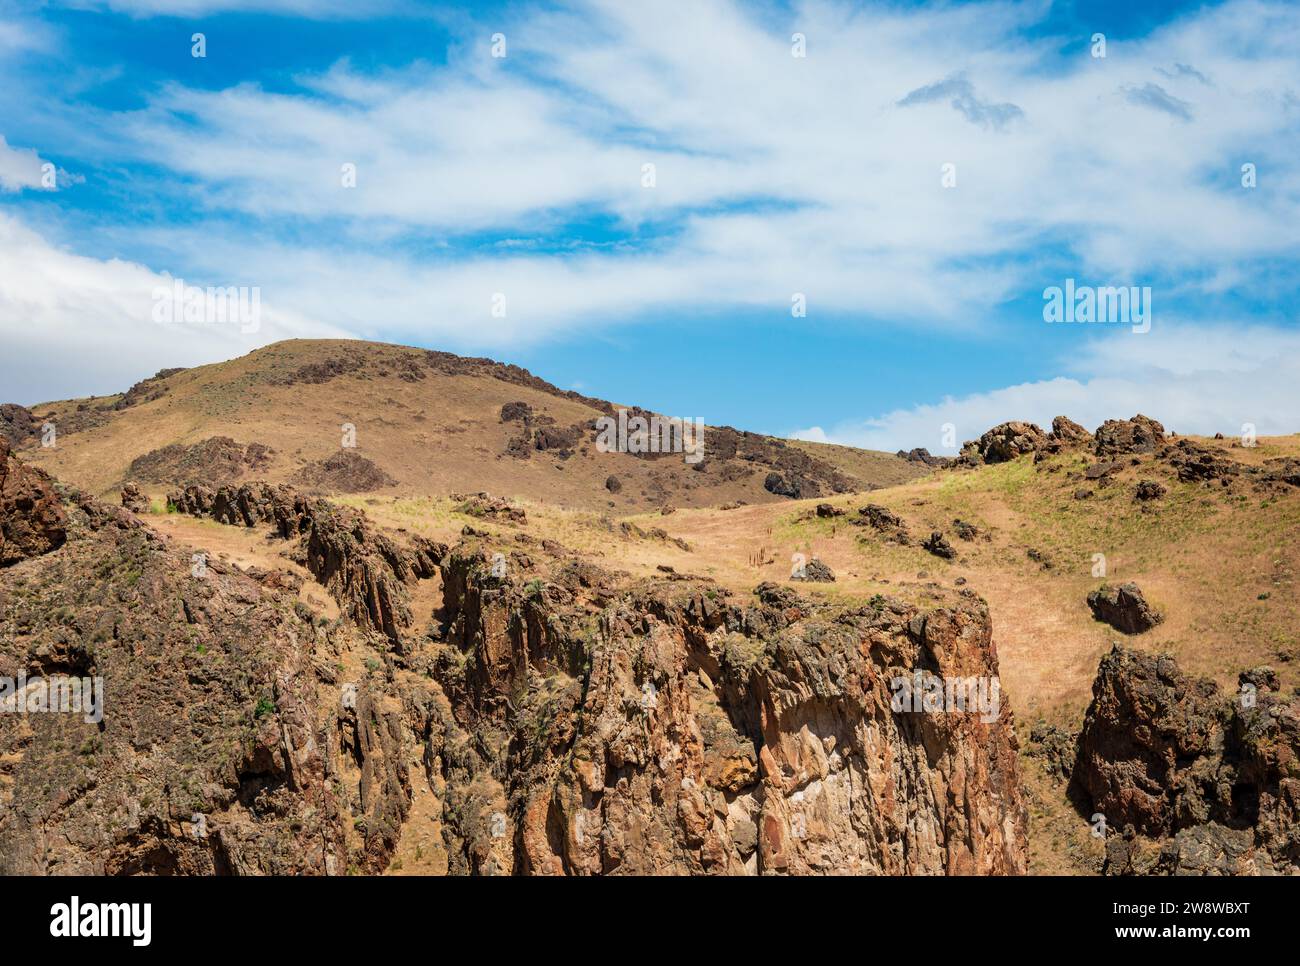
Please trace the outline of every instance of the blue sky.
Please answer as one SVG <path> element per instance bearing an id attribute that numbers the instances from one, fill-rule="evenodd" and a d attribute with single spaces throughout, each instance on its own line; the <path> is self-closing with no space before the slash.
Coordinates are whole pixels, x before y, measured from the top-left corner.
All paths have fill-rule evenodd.
<path id="1" fill-rule="evenodd" d="M 953 423 L 958 443 L 1002 419 L 1070 415 L 1088 425 L 1141 410 L 1184 432 L 1298 431 L 1300 190 L 1300 8 L 1270 3 L 658 3 L 596 2 L 447 5 L 398 1 L 84 0 L 72 4 L 0 2 L 0 398 L 23 402 L 118 390 L 161 367 L 219 361 L 287 336 L 351 336 L 420 345 L 514 361 L 567 388 L 717 424 L 888 448 L 921 445 L 942 453 L 943 425 Z M 258 286 L 263 310 L 257 331 L 153 322 L 152 293 L 171 276 L 195 285 Z M 1082 285 L 1150 287 L 1152 327 L 1045 324 L 1042 291 L 1069 278 Z M 356 164 L 357 186 L 342 186 L 341 165 Z M 206 57 L 192 57 L 193 33 L 205 34 Z M 806 317 L 790 313 L 795 292 L 806 298 Z M 1244 163 L 1256 165 L 1256 186 L 1242 185 Z M 490 314 L 494 295 L 505 295 L 506 317 Z"/>

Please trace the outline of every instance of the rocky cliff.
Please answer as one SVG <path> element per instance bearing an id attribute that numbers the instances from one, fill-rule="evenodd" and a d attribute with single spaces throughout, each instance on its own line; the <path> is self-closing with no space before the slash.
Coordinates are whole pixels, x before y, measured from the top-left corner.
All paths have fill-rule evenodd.
<path id="1" fill-rule="evenodd" d="M 490 547 L 472 530 L 453 548 L 377 532 L 360 513 L 268 486 L 175 494 L 178 507 L 289 539 L 312 575 L 346 607 L 337 622 L 316 616 L 275 582 L 193 554 L 129 513 L 33 476 L 36 498 L 0 502 L 6 534 L 46 529 L 57 518 L 66 540 L 24 541 L 22 559 L 0 571 L 0 676 L 102 678 L 103 720 L 67 713 L 0 714 L 0 871 L 12 873 L 234 873 L 333 874 L 383 871 L 392 861 L 420 795 L 436 800 L 451 873 L 598 874 L 758 874 L 769 873 L 1002 874 L 1026 871 L 1026 825 L 1010 708 L 896 710 L 896 682 L 921 672 L 942 679 L 996 680 L 998 670 L 986 606 L 969 594 L 922 607 L 882 597 L 852 605 L 818 603 L 771 583 L 740 599 L 697 577 L 631 580 L 522 534 Z M 408 590 L 425 579 L 440 579 L 444 599 L 435 614 L 410 614 Z M 8 458 L 7 481 L 27 470 Z"/>

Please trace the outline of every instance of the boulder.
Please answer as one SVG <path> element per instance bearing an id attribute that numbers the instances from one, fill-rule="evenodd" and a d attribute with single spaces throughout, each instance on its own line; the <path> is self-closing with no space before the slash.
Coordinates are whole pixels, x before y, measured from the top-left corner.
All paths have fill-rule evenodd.
<path id="1" fill-rule="evenodd" d="M 941 531 L 933 531 L 929 537 L 922 542 L 922 547 L 936 556 L 947 559 L 953 559 L 957 556 L 957 552 Z"/>
<path id="2" fill-rule="evenodd" d="M 1091 435 L 1084 427 L 1065 416 L 1055 416 L 1052 422 L 1052 428 L 1049 438 L 1064 443 L 1084 442 L 1091 439 Z"/>
<path id="3" fill-rule="evenodd" d="M 1111 457 L 1130 454 L 1153 453 L 1164 440 L 1165 430 L 1159 422 L 1139 414 L 1128 420 L 1107 420 L 1096 430 L 1094 452 L 1099 457 Z"/>
<path id="4" fill-rule="evenodd" d="M 999 425 L 989 430 L 982 435 L 976 445 L 976 451 L 985 464 L 992 464 L 1006 462 L 1024 454 L 1030 453 L 1044 446 L 1047 441 L 1046 436 L 1036 424 L 1016 421 L 1011 421 Z"/>
<path id="5" fill-rule="evenodd" d="M 1163 621 L 1162 615 L 1152 610 L 1145 600 L 1141 591 L 1136 583 L 1127 582 L 1117 587 L 1104 587 L 1088 595 L 1088 603 L 1096 619 L 1104 622 L 1126 634 L 1136 634 L 1145 632 Z"/>
<path id="6" fill-rule="evenodd" d="M 859 509 L 859 523 L 864 522 L 893 541 L 901 545 L 908 545 L 911 541 L 907 528 L 902 518 L 885 507 L 873 504 L 869 504 Z"/>
<path id="7" fill-rule="evenodd" d="M 136 513 L 148 513 L 150 509 L 149 499 L 140 491 L 138 484 L 127 482 L 121 490 L 121 504 L 123 508 Z"/>
<path id="8" fill-rule="evenodd" d="M 1166 495 L 1167 491 L 1166 487 L 1158 482 L 1149 480 L 1143 480 L 1138 483 L 1135 492 L 1135 498 L 1140 501 L 1149 501 L 1159 499 Z"/>
<path id="9" fill-rule="evenodd" d="M 794 575 L 790 579 L 811 582 L 833 582 L 837 579 L 832 569 L 818 558 L 814 557 L 805 564 L 802 575 Z"/>

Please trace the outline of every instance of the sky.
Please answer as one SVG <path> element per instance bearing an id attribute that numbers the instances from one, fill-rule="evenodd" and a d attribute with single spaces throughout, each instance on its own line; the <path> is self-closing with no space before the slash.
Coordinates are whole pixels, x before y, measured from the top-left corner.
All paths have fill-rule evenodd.
<path id="1" fill-rule="evenodd" d="M 287 337 L 363 338 L 487 356 L 522 365 L 562 387 L 715 425 L 892 450 L 920 446 L 945 454 L 1000 421 L 1068 415 L 1089 427 L 1142 412 L 1183 433 L 1300 432 L 1300 4 L 1256 2 L 734 3 L 721 0 L 438 4 L 407 0 L 74 0 L 68 3 L 0 0 L 0 400 L 27 403 L 119 391 L 162 368 L 220 361 Z M 257 325 L 157 320 L 158 294 L 184 284 L 258 290 Z M 1135 288 L 1150 304 L 1145 322 L 1047 322 L 1045 292 Z"/>

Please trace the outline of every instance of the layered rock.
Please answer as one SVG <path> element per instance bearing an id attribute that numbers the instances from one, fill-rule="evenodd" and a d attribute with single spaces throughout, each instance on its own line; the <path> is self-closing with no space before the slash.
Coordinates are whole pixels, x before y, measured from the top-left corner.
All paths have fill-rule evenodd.
<path id="1" fill-rule="evenodd" d="M 605 592 L 591 599 L 576 582 L 531 581 L 523 587 L 492 576 L 483 553 L 452 551 L 444 575 L 450 631 L 432 671 L 450 699 L 450 710 L 430 709 L 427 729 L 434 782 L 448 791 L 444 819 L 454 871 L 565 874 L 638 873 L 1014 873 L 1025 869 L 1025 821 L 1008 708 L 986 721 L 971 713 L 894 712 L 890 682 L 924 668 L 938 675 L 997 676 L 987 611 L 971 597 L 930 613 L 892 600 L 858 610 L 829 610 L 774 585 L 761 586 L 754 601 L 735 600 L 704 581 L 644 582 L 609 596 L 607 578 L 592 581 Z"/>

